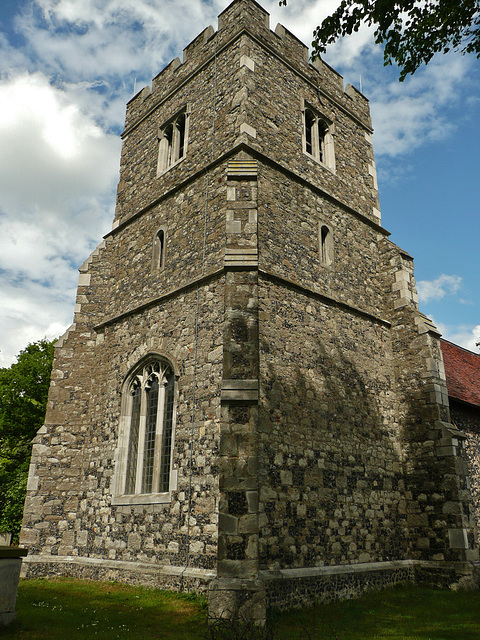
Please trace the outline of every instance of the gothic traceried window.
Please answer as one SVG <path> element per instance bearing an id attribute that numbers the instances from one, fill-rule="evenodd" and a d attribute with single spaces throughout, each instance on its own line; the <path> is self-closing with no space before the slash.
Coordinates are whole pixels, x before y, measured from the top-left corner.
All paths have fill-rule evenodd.
<path id="1" fill-rule="evenodd" d="M 331 130 L 332 126 L 321 116 L 313 109 L 309 107 L 305 107 L 303 111 L 303 146 L 304 152 L 316 160 L 334 170 L 335 168 L 335 163 L 333 142 L 333 138 Z"/>
<path id="2" fill-rule="evenodd" d="M 118 460 L 115 472 L 115 495 L 119 505 L 123 497 L 128 503 L 130 496 L 134 498 L 145 496 L 149 503 L 148 495 L 163 494 L 171 491 L 172 452 L 174 431 L 175 374 L 170 364 L 162 359 L 153 358 L 147 360 L 127 381 L 124 390 L 123 409 Z"/>
<path id="3" fill-rule="evenodd" d="M 157 177 L 165 171 L 172 166 L 185 157 L 187 149 L 188 139 L 188 114 L 186 109 L 184 109 L 159 129 L 159 147 L 157 171 Z"/>

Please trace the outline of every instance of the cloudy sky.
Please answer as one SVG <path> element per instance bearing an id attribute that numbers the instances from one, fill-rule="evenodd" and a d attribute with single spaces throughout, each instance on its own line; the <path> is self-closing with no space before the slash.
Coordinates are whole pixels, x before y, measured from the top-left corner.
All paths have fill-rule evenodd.
<path id="1" fill-rule="evenodd" d="M 0 0 L 0 366 L 9 366 L 23 346 L 46 335 L 50 340 L 62 334 L 72 321 L 77 269 L 112 226 L 125 102 L 150 80 L 208 24 L 217 25 L 216 17 L 229 3 L 224 0 Z M 324 58 L 351 83 L 362 89 L 371 102 L 383 224 L 392 234 L 391 239 L 414 256 L 422 311 L 434 319 L 445 337 L 473 350 L 480 336 L 479 265 L 480 135 L 480 64 L 475 58 L 456 55 L 440 56 L 401 85 L 395 68 L 383 68 L 381 50 L 373 44 L 371 31 L 367 28 L 331 47 Z M 280 21 L 308 45 L 315 25 L 336 7 L 338 0 L 289 0 L 288 7 L 279 7 L 277 0 L 262 2 L 271 15 L 271 29 Z"/>

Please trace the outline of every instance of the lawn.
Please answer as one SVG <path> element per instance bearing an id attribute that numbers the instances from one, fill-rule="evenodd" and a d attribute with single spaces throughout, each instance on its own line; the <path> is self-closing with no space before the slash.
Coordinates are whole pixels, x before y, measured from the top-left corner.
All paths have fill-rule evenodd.
<path id="1" fill-rule="evenodd" d="M 97 637 L 106 640 L 122 638 L 130 640 L 142 639 L 215 640 L 253 640 L 250 633 L 241 634 L 232 628 L 222 630 L 213 638 L 207 632 L 205 600 L 198 596 L 151 590 L 114 583 L 79 581 L 69 579 L 49 580 L 21 580 L 17 604 L 17 620 L 2 632 L 2 638 L 69 640 Z M 270 615 L 268 634 L 262 633 L 260 637 L 271 640 L 478 640 L 480 636 L 480 593 L 430 590 L 407 586 L 369 594 L 357 600 L 351 600 L 282 613 L 275 612 Z"/>

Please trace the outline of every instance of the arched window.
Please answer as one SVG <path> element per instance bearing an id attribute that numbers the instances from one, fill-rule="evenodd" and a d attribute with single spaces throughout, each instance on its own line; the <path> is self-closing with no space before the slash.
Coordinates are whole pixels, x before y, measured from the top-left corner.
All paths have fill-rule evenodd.
<path id="1" fill-rule="evenodd" d="M 319 242 L 320 258 L 321 263 L 327 266 L 332 264 L 333 260 L 333 239 L 332 234 L 329 228 L 325 224 L 320 224 Z"/>
<path id="2" fill-rule="evenodd" d="M 153 266 L 153 270 L 160 270 L 164 268 L 165 264 L 165 251 L 166 231 L 164 227 L 158 230 L 154 238 L 153 245 L 153 255 L 152 260 Z"/>
<path id="3" fill-rule="evenodd" d="M 308 154 L 313 155 L 313 144 L 315 124 L 315 119 L 314 115 L 311 110 L 307 109 L 305 111 L 305 139 L 306 149 L 305 149 Z"/>
<path id="4" fill-rule="evenodd" d="M 163 142 L 165 150 L 165 166 L 167 167 L 172 164 L 173 146 L 173 138 L 174 128 L 172 124 L 171 124 L 164 128 L 163 135 Z"/>
<path id="5" fill-rule="evenodd" d="M 303 112 L 304 122 L 303 144 L 304 152 L 323 164 L 334 170 L 335 168 L 335 162 L 332 131 L 333 125 L 330 124 L 310 107 L 306 107 Z"/>
<path id="6" fill-rule="evenodd" d="M 174 431 L 175 376 L 172 366 L 162 358 L 151 356 L 128 377 L 124 386 L 119 446 L 115 470 L 113 504 L 120 504 L 165 501 L 160 494 L 164 495 L 171 491 L 172 465 L 172 454 Z"/>
<path id="7" fill-rule="evenodd" d="M 157 172 L 157 176 L 161 174 L 180 160 L 185 157 L 188 139 L 188 115 L 186 109 L 184 109 L 168 122 L 161 127 L 159 131 L 159 148 Z"/>
<path id="8" fill-rule="evenodd" d="M 326 139 L 328 132 L 328 127 L 324 121 L 318 119 L 317 123 L 318 131 L 318 158 L 322 163 L 326 163 L 326 151 L 325 147 L 326 143 Z"/>
<path id="9" fill-rule="evenodd" d="M 184 158 L 185 146 L 186 120 L 186 116 L 183 112 L 176 120 L 175 124 L 177 131 L 178 148 L 177 153 L 177 159 Z"/>

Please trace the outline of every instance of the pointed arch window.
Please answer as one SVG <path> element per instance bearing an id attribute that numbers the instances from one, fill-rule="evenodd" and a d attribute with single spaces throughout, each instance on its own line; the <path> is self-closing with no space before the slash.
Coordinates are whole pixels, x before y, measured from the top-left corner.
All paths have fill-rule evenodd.
<path id="1" fill-rule="evenodd" d="M 325 118 L 319 115 L 314 109 L 309 106 L 305 106 L 303 110 L 303 149 L 306 154 L 335 171 L 335 161 L 333 141 L 333 124 L 328 122 Z"/>
<path id="2" fill-rule="evenodd" d="M 324 224 L 320 223 L 319 236 L 319 247 L 320 259 L 321 263 L 327 266 L 331 265 L 333 261 L 333 238 L 332 233 L 328 226 Z"/>
<path id="3" fill-rule="evenodd" d="M 160 127 L 158 136 L 159 138 L 159 148 L 157 170 L 157 176 L 161 175 L 169 168 L 184 158 L 187 152 L 188 136 L 188 113 L 186 108 L 175 115 L 176 116 Z"/>
<path id="4" fill-rule="evenodd" d="M 154 271 L 162 270 L 165 265 L 166 234 L 166 227 L 162 226 L 157 232 L 154 237 L 153 244 L 153 248 L 152 265 Z"/>
<path id="5" fill-rule="evenodd" d="M 136 369 L 132 375 L 128 378 L 124 388 L 119 444 L 115 470 L 113 498 L 113 504 L 165 502 L 170 499 L 169 492 L 176 487 L 176 476 L 172 471 L 172 457 L 174 434 L 175 410 L 175 376 L 172 366 L 162 359 L 152 358 Z"/>

